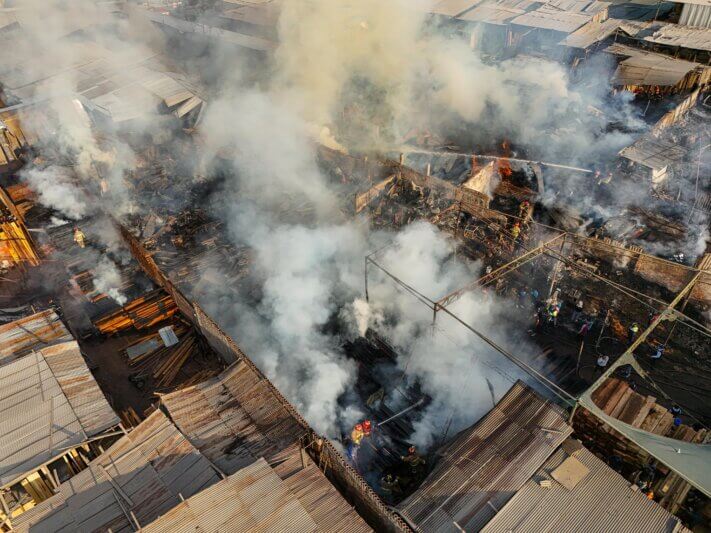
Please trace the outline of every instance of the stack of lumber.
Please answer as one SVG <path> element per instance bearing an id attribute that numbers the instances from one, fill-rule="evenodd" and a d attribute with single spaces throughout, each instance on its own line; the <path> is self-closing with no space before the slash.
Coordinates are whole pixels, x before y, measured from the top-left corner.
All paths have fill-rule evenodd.
<path id="1" fill-rule="evenodd" d="M 153 374 L 157 388 L 169 386 L 176 378 L 182 367 L 195 350 L 196 346 L 196 337 L 192 334 L 184 337 L 177 345 L 172 347 L 170 353 L 155 366 Z"/>
<path id="2" fill-rule="evenodd" d="M 608 378 L 592 395 L 593 401 L 607 414 L 617 419 L 648 432 L 682 441 L 701 443 L 710 438 L 706 429 L 696 430 L 685 424 L 674 427 L 674 416 L 663 406 L 656 403 L 656 398 L 639 394 L 631 389 L 626 381 L 616 378 Z M 625 463 L 639 467 L 649 463 L 650 455 L 584 409 L 578 411 L 573 422 L 575 432 L 593 448 L 607 457 L 614 455 L 619 456 Z M 681 506 L 691 487 L 675 474 L 659 463 L 656 468 L 667 475 L 658 480 L 654 488 L 654 493 L 661 498 L 660 503 L 672 512 Z"/>
<path id="3" fill-rule="evenodd" d="M 101 317 L 93 323 L 101 334 L 116 334 L 131 328 L 142 330 L 150 328 L 172 317 L 178 310 L 174 300 L 161 289 L 157 289 L 133 300 L 121 308 Z"/>
<path id="4" fill-rule="evenodd" d="M 137 375 L 153 378 L 156 388 L 162 388 L 172 385 L 186 362 L 196 353 L 201 350 L 197 336 L 186 324 L 177 321 L 172 326 L 175 334 L 180 339 L 177 344 L 167 347 L 160 341 L 156 343 L 156 348 L 129 359 L 129 365 L 135 369 Z M 159 340 L 159 333 L 140 338 L 128 347 L 155 339 Z M 190 377 L 189 381 L 202 373 L 198 371 L 196 375 Z"/>

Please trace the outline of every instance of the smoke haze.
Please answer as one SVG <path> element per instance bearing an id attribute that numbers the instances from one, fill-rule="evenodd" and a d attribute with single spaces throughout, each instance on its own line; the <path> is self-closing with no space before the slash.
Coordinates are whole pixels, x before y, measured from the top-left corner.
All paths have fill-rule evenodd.
<path id="1" fill-rule="evenodd" d="M 390 340 L 399 351 L 398 367 L 406 384 L 419 384 L 432 401 L 416 425 L 413 441 L 426 446 L 447 427 L 452 434 L 491 409 L 490 382 L 498 399 L 520 373 L 465 329 L 443 315 L 432 329 L 432 312 L 381 275 L 372 275 L 370 304 L 363 300 L 363 256 L 391 241 L 377 261 L 434 300 L 478 277 L 480 266 L 453 260 L 451 241 L 431 225 L 418 221 L 397 234 L 370 231 L 367 221 L 350 219 L 345 213 L 352 200 L 320 171 L 317 162 L 317 142 L 351 149 L 384 152 L 400 146 L 408 132 L 422 128 L 445 136 L 451 129 L 470 131 L 473 142 L 505 137 L 541 156 L 581 164 L 614 154 L 633 139 L 628 133 L 611 132 L 612 117 L 588 112 L 609 97 L 609 65 L 591 63 L 587 68 L 599 70 L 599 86 L 574 87 L 562 65 L 538 58 L 518 57 L 497 64 L 487 63 L 466 44 L 424 24 L 425 3 L 400 0 L 285 1 L 278 25 L 279 45 L 273 61 L 257 76 L 243 70 L 248 62 L 226 50 L 212 50 L 209 65 L 201 58 L 193 66 L 216 83 L 198 131 L 200 172 L 226 176 L 211 208 L 223 221 L 234 243 L 253 250 L 252 280 L 258 287 L 226 287 L 221 272 L 207 269 L 194 289 L 202 304 L 223 324 L 247 353 L 318 431 L 335 437 L 363 415 L 357 404 L 344 407 L 338 402 L 353 389 L 357 367 L 343 352 L 343 341 L 372 329 Z M 92 163 L 104 163 L 109 186 L 104 205 L 119 215 L 136 208 L 136 199 L 122 185 L 123 175 L 137 163 L 133 150 L 116 136 L 108 147 L 98 141 L 81 112 L 65 104 L 80 82 L 69 67 L 82 59 L 74 40 L 60 39 L 77 25 L 98 26 L 90 35 L 108 49 L 118 52 L 116 70 L 150 55 L 161 38 L 82 0 L 67 11 L 63 2 L 27 0 L 26 5 L 47 15 L 26 25 L 37 61 L 30 67 L 44 73 L 67 70 L 47 87 L 58 126 L 53 136 L 63 154 L 71 155 L 85 181 L 95 180 Z M 522 324 L 511 323 L 509 304 L 473 291 L 459 300 L 451 310 L 522 357 L 536 350 L 521 336 Z M 91 212 L 76 189 L 53 167 L 30 167 L 23 175 L 40 193 L 40 200 L 73 220 Z M 95 284 L 121 303 L 115 264 L 102 262 Z M 632 130 L 640 127 L 625 95 L 617 96 L 610 110 Z M 134 133 L 157 139 L 161 122 L 147 119 L 134 123 Z M 580 178 L 566 177 L 570 189 L 583 188 Z"/>

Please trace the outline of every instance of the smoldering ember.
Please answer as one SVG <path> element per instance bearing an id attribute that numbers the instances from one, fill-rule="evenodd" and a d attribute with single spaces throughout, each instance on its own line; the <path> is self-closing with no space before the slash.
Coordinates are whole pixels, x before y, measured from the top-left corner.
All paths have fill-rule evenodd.
<path id="1" fill-rule="evenodd" d="M 711 5 L 707 0 L 0 0 L 0 412 L 0 531 L 65 532 L 171 531 L 638 532 L 708 532 L 711 517 Z"/>

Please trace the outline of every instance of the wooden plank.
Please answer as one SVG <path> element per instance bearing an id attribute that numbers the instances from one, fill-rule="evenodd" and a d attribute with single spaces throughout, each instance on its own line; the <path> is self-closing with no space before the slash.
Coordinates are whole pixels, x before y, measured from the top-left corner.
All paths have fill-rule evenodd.
<path id="1" fill-rule="evenodd" d="M 623 392 L 617 404 L 612 410 L 610 414 L 613 418 L 618 418 L 620 414 L 626 405 L 633 392 L 625 382 L 626 387 Z"/>
<path id="2" fill-rule="evenodd" d="M 651 396 L 646 396 L 644 403 L 637 415 L 630 423 L 633 427 L 640 427 L 647 417 L 651 410 L 656 404 L 656 398 Z"/>
<path id="3" fill-rule="evenodd" d="M 662 405 L 654 404 L 651 409 L 650 412 L 640 426 L 640 429 L 650 432 L 654 432 L 654 430 L 659 423 L 663 415 L 667 411 Z"/>
<path id="4" fill-rule="evenodd" d="M 629 390 L 629 384 L 621 380 L 613 391 L 604 406 L 601 407 L 604 412 L 609 415 L 612 415 L 612 413 L 626 391 Z"/>
<path id="5" fill-rule="evenodd" d="M 608 378 L 602 386 L 593 392 L 592 398 L 596 405 L 600 406 L 605 404 L 619 384 L 621 380 L 617 378 Z"/>
<path id="6" fill-rule="evenodd" d="M 623 407 L 618 417 L 619 420 L 626 423 L 631 424 L 639 414 L 645 403 L 645 397 L 633 391 L 632 391 L 626 403 Z"/>

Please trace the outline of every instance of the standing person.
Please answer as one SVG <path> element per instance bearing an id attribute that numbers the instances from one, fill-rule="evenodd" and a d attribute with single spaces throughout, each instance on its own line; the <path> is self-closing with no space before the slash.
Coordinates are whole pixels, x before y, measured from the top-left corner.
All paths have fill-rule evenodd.
<path id="1" fill-rule="evenodd" d="M 520 223 L 516 222 L 511 229 L 511 233 L 513 238 L 514 243 L 517 240 L 521 232 Z"/>
<path id="2" fill-rule="evenodd" d="M 656 349 L 654 353 L 654 354 L 651 355 L 651 362 L 653 367 L 656 366 L 657 362 L 661 359 L 664 353 L 665 349 L 665 345 L 663 344 L 659 344 Z"/>
<path id="3" fill-rule="evenodd" d="M 604 373 L 609 362 L 609 356 L 605 355 L 600 355 L 602 356 L 599 356 L 596 362 L 596 375 L 599 371 L 599 373 Z"/>
<path id="4" fill-rule="evenodd" d="M 630 326 L 628 330 L 629 338 L 629 342 L 632 343 L 636 338 L 639 331 L 639 325 L 635 322 L 630 325 Z"/>
<path id="5" fill-rule="evenodd" d="M 81 248 L 85 248 L 85 236 L 84 234 L 78 226 L 75 226 L 73 232 L 73 239 L 76 244 Z"/>
<path id="6" fill-rule="evenodd" d="M 579 340 L 583 341 L 589 332 L 591 327 L 591 321 L 584 321 L 578 332 L 578 336 Z"/>
<path id="7" fill-rule="evenodd" d="M 575 306 L 572 315 L 572 319 L 573 323 L 576 323 L 581 316 L 582 318 L 584 306 L 584 301 L 580 298 L 575 304 Z"/>

